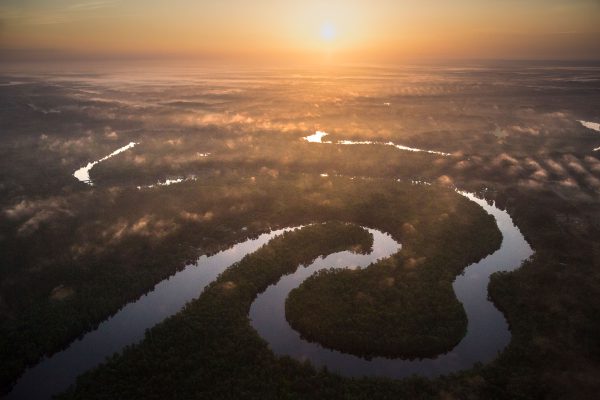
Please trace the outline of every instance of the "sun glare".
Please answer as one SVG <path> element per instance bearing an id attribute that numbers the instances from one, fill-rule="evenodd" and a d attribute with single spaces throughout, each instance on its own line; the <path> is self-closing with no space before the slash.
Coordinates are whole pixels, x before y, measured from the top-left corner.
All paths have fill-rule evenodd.
<path id="1" fill-rule="evenodd" d="M 324 40 L 329 42 L 334 40 L 336 36 L 336 31 L 334 26 L 330 23 L 324 23 L 321 27 L 321 38 Z"/>

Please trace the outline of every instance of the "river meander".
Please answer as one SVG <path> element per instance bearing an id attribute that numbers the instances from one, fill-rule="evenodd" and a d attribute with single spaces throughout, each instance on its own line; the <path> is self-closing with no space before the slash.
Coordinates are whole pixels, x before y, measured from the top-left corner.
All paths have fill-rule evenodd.
<path id="1" fill-rule="evenodd" d="M 250 310 L 251 324 L 278 355 L 289 355 L 301 360 L 310 360 L 315 366 L 324 366 L 344 376 L 379 376 L 399 378 L 414 374 L 431 377 L 468 368 L 479 362 L 485 363 L 495 358 L 509 343 L 511 335 L 504 316 L 488 299 L 487 288 L 491 274 L 498 271 L 509 271 L 517 268 L 534 253 L 508 213 L 469 193 L 459 192 L 482 207 L 485 211 L 494 216 L 503 237 L 500 249 L 477 263 L 467 266 L 454 282 L 453 287 L 458 299 L 464 305 L 468 320 L 468 331 L 462 341 L 448 353 L 430 359 L 414 360 L 375 358 L 369 360 L 325 348 L 316 343 L 305 342 L 286 322 L 284 304 L 288 293 L 314 272 L 323 268 L 354 266 L 366 267 L 372 263 L 390 256 L 402 248 L 389 234 L 370 228 L 365 228 L 374 236 L 370 254 L 359 254 L 346 251 L 319 258 L 308 267 L 299 267 L 295 273 L 285 276 L 257 297 Z M 23 374 L 7 398 L 46 399 L 65 390 L 74 383 L 77 376 L 103 362 L 106 358 L 143 339 L 145 331 L 181 310 L 186 303 L 199 297 L 205 287 L 228 267 L 283 233 L 301 226 L 273 231 L 245 241 L 214 255 L 200 257 L 197 262 L 157 284 L 154 289 L 128 305 L 100 324 L 97 329 L 70 344 L 66 349 L 46 358 Z"/>

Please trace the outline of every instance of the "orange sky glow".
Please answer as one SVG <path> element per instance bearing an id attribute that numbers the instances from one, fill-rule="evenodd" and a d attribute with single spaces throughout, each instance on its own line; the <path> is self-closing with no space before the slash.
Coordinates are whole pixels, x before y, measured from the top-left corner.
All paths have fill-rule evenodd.
<path id="1" fill-rule="evenodd" d="M 27 54 L 98 56 L 215 57 L 247 59 L 326 59 L 368 62 L 423 59 L 600 59 L 600 0 L 424 0 L 320 1 L 234 0 L 208 1 L 176 0 L 122 0 L 4 0 L 0 5 L 0 50 L 10 55 Z"/>

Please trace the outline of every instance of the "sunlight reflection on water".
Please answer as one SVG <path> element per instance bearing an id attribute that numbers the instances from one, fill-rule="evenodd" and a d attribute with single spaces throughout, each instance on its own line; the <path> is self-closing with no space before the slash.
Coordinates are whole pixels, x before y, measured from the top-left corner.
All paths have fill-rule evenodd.
<path id="1" fill-rule="evenodd" d="M 600 123 L 591 122 L 580 120 L 579 119 L 580 124 L 589 129 L 594 130 L 600 132 Z"/>
<path id="2" fill-rule="evenodd" d="M 82 182 L 93 186 L 93 183 L 90 178 L 89 174 L 91 169 L 97 164 L 136 146 L 139 143 L 132 142 L 118 149 L 106 156 L 96 161 L 90 162 L 85 166 L 77 170 L 73 174 L 73 176 Z"/>
<path id="3" fill-rule="evenodd" d="M 367 141 L 361 141 L 341 140 L 336 142 L 336 144 L 345 145 L 378 145 L 389 146 L 394 147 L 399 150 L 414 152 L 422 152 L 439 155 L 445 156 L 449 156 L 451 153 L 439 152 L 441 151 L 428 150 L 405 146 L 396 144 L 390 141 L 389 142 Z M 334 142 L 328 141 L 323 141 L 322 139 L 329 134 L 322 131 L 316 131 L 315 134 L 308 136 L 304 137 L 303 139 L 311 143 L 322 143 L 331 144 Z"/>

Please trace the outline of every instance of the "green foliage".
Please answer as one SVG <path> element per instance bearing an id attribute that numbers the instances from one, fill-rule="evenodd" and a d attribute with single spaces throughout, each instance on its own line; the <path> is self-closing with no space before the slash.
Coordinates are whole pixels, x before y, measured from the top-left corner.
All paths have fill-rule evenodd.
<path id="1" fill-rule="evenodd" d="M 499 247 L 501 236 L 490 216 L 480 212 L 480 213 L 452 214 L 436 224 L 427 224 L 422 227 L 417 239 L 408 243 L 399 254 L 388 261 L 365 269 L 353 270 L 323 270 L 309 278 L 291 292 L 286 302 L 286 317 L 292 326 L 306 338 L 336 349 L 368 357 L 374 356 L 414 358 L 429 357 L 451 350 L 466 333 L 467 320 L 462 305 L 456 301 L 451 282 L 469 263 L 479 260 Z M 448 227 L 462 227 L 451 234 Z M 427 254 L 421 258 L 414 254 Z M 423 253 L 422 248 L 431 249 Z"/>
<path id="2" fill-rule="evenodd" d="M 116 311 L 124 304 L 137 298 L 156 284 L 204 253 L 210 253 L 273 227 L 281 227 L 336 220 L 377 227 L 392 234 L 409 250 L 412 242 L 422 244 L 422 255 L 435 246 L 425 240 L 431 225 L 448 230 L 453 228 L 437 222 L 446 215 L 467 213 L 466 224 L 459 230 L 469 232 L 472 212 L 480 213 L 479 208 L 446 188 L 422 187 L 379 179 L 353 180 L 342 177 L 323 178 L 309 175 L 280 175 L 276 180 L 268 175 L 257 175 L 253 180 L 233 173 L 155 190 L 94 189 L 93 194 L 79 193 L 67 197 L 66 206 L 77 211 L 60 223 L 45 224 L 29 236 L 20 236 L 15 225 L 6 231 L 15 233 L 0 244 L 8 249 L 0 253 L 7 268 L 1 271 L 2 299 L 7 305 L 5 316 L 0 323 L 0 381 L 5 388 L 29 364 L 34 363 L 43 355 L 56 351 Z M 73 295 L 60 300 L 52 299 L 52 291 L 61 285 L 72 290 Z M 402 226 L 408 220 L 416 229 L 410 236 L 403 232 Z M 43 245 L 44 241 L 52 243 L 50 247 Z"/>
<path id="3" fill-rule="evenodd" d="M 270 284 L 275 283 L 281 275 L 292 272 L 300 264 L 308 263 L 317 256 L 357 245 L 368 247 L 368 238 L 363 230 L 340 223 L 330 223 L 323 225 L 314 225 L 278 238 L 227 270 L 205 290 L 199 299 L 191 303 L 181 312 L 150 330 L 142 343 L 126 350 L 122 356 L 116 356 L 105 365 L 79 379 L 77 387 L 64 398 L 162 398 L 171 396 L 182 398 L 227 398 L 234 397 L 263 398 L 301 398 L 305 397 L 362 398 L 376 394 L 383 397 L 402 394 L 417 398 L 429 398 L 436 392 L 435 386 L 422 379 L 410 379 L 398 382 L 382 379 L 344 379 L 291 359 L 275 357 L 266 344 L 249 325 L 248 312 L 253 299 Z M 393 189 L 378 181 L 378 189 L 373 186 L 372 206 L 364 208 L 364 196 L 360 204 L 362 212 L 355 216 L 348 214 L 345 219 L 358 223 L 362 218 L 387 223 L 392 234 L 407 239 L 404 251 L 414 254 L 419 248 L 417 230 L 435 226 L 430 222 L 439 218 L 440 204 L 433 202 L 416 203 L 424 193 L 436 191 L 440 196 L 449 195 L 449 203 L 456 210 L 460 209 L 460 222 L 446 216 L 441 219 L 461 226 L 456 232 L 455 248 L 447 248 L 446 261 L 455 257 L 464 262 L 475 255 L 463 252 L 461 241 L 473 235 L 470 224 L 484 228 L 497 243 L 498 236 L 493 224 L 482 211 L 454 193 L 434 188 L 421 188 L 408 185 L 395 185 L 392 193 L 385 196 L 384 190 Z M 392 260 L 369 267 L 366 271 L 392 268 L 406 256 L 399 255 Z M 433 300 L 460 307 L 451 291 Z M 450 276 L 450 271 L 437 273 L 432 265 L 428 278 Z M 406 228 L 400 221 L 413 220 L 415 229 L 405 234 Z M 428 228 L 442 236 L 447 228 Z M 443 330 L 433 318 L 428 321 L 435 328 Z M 398 211 L 390 216 L 388 207 L 398 207 Z M 463 324 L 464 316 L 459 314 L 458 325 Z M 413 199 L 406 202 L 404 209 L 400 205 L 406 198 Z M 489 249 L 479 249 L 477 257 Z M 346 197 L 346 204 L 352 205 L 351 198 Z"/>

